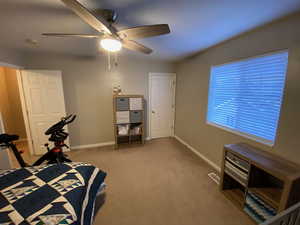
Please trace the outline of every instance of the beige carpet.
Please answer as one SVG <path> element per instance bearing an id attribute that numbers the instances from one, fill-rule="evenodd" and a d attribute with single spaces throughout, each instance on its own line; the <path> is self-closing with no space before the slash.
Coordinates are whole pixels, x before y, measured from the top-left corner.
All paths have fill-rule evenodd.
<path id="1" fill-rule="evenodd" d="M 206 175 L 213 170 L 204 162 L 175 140 L 167 138 L 148 142 L 143 146 L 125 148 L 120 150 L 115 150 L 111 147 L 89 149 L 73 151 L 69 154 L 73 161 L 82 161 L 92 163 L 108 173 L 106 181 L 108 185 L 106 202 L 100 211 L 97 213 L 94 224 L 99 225 L 253 225 L 252 221 L 218 191 L 218 186 Z"/>
<path id="2" fill-rule="evenodd" d="M 31 156 L 30 154 L 27 141 L 16 142 L 17 149 L 20 151 L 22 150 L 23 151 L 22 156 L 23 158 L 26 163 L 33 164 L 33 162 L 39 157 Z M 9 151 L 9 156 L 13 167 L 15 168 L 19 168 L 20 166 L 14 155 L 12 151 Z"/>

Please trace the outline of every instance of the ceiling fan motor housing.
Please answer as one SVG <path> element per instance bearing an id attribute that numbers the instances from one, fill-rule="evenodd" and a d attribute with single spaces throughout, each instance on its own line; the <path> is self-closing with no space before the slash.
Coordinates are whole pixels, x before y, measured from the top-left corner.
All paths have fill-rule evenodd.
<path id="1" fill-rule="evenodd" d="M 103 19 L 104 17 L 106 21 L 112 24 L 113 23 L 115 23 L 118 17 L 118 15 L 116 11 L 109 9 L 98 9 L 97 11 L 96 9 L 96 14 L 97 14 L 103 17 Z"/>

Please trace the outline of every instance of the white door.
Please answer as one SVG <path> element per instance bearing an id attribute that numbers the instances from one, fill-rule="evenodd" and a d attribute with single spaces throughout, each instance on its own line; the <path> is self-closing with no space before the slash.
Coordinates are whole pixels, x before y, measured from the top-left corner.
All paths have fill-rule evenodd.
<path id="1" fill-rule="evenodd" d="M 149 125 L 150 135 L 151 138 L 156 138 L 174 136 L 174 125 L 175 103 L 175 95 L 176 75 L 168 73 L 167 74 L 155 73 L 151 73 L 149 79 L 149 94 L 150 100 L 149 111 L 150 127 Z"/>
<path id="2" fill-rule="evenodd" d="M 47 151 L 44 145 L 48 140 L 49 137 L 44 134 L 47 129 L 52 125 L 57 122 L 66 115 L 65 105 L 62 81 L 62 76 L 60 71 L 34 70 L 23 70 L 21 76 L 22 76 L 25 101 L 28 112 L 28 117 L 31 136 L 33 144 L 33 150 L 34 154 L 39 155 L 43 154 Z"/>

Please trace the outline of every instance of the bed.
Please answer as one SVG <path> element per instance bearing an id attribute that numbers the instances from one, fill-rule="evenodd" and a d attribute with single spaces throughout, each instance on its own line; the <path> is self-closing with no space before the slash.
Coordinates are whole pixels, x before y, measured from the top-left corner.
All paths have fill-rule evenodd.
<path id="1" fill-rule="evenodd" d="M 91 165 L 86 163 L 65 163 L 61 164 L 56 164 L 8 170 L 0 170 L 0 225 L 23 225 L 28 224 L 41 225 L 45 224 L 50 225 L 65 224 L 80 225 L 92 225 L 96 197 L 102 190 L 104 186 L 104 181 L 106 173 Z"/>

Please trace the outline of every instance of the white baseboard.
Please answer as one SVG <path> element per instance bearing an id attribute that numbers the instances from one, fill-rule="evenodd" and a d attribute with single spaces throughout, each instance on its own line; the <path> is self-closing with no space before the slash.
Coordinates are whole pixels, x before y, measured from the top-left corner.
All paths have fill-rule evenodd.
<path id="1" fill-rule="evenodd" d="M 106 142 L 93 144 L 83 145 L 73 146 L 72 145 L 71 150 L 81 149 L 85 149 L 99 147 L 110 146 L 115 144 L 115 142 L 111 141 L 112 142 Z"/>
<path id="2" fill-rule="evenodd" d="M 195 154 L 202 159 L 212 167 L 219 172 L 221 172 L 221 168 L 216 164 L 210 160 L 205 156 L 198 151 L 190 145 L 180 138 L 178 136 L 174 135 L 174 138 L 184 145 Z"/>
<path id="3" fill-rule="evenodd" d="M 84 145 L 80 145 L 71 147 L 71 150 L 81 149 L 85 149 L 99 147 L 110 146 L 115 144 L 115 142 L 113 141 L 109 142 L 107 142 L 92 144 Z M 150 137 L 146 137 L 147 142 L 148 140 L 152 140 L 151 139 Z"/>

